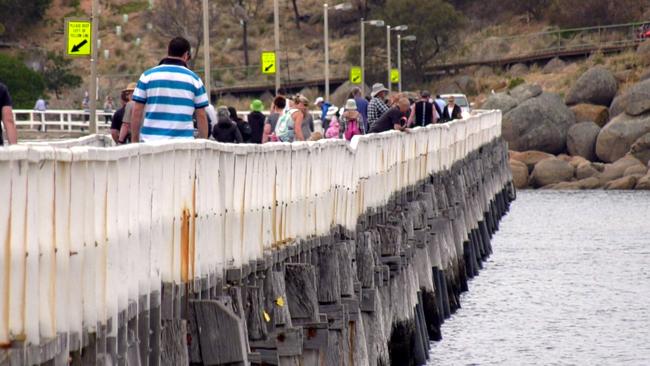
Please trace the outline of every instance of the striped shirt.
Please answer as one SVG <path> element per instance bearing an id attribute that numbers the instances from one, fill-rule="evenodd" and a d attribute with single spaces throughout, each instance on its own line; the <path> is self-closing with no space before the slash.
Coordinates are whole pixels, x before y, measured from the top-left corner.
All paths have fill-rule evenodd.
<path id="1" fill-rule="evenodd" d="M 184 62 L 174 59 L 166 58 L 159 65 L 144 72 L 141 76 L 132 97 L 134 101 L 145 105 L 144 110 L 144 121 L 140 132 L 141 140 L 145 142 L 166 139 L 194 139 L 193 114 L 196 109 L 208 107 L 208 98 L 203 83 L 197 75 L 186 67 Z"/>

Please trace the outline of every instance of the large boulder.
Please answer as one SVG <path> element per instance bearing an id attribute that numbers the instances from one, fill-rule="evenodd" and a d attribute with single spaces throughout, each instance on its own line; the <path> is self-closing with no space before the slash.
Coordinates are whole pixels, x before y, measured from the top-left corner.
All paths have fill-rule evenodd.
<path id="1" fill-rule="evenodd" d="M 609 109 L 610 117 L 614 117 L 624 112 L 630 115 L 635 116 L 640 115 L 650 110 L 650 79 L 648 79 L 637 83 L 628 88 L 614 99 Z"/>
<path id="2" fill-rule="evenodd" d="M 528 168 L 529 172 L 533 172 L 532 171 L 536 164 L 543 160 L 554 157 L 554 155 L 539 151 L 525 151 L 523 152 L 514 152 L 510 155 L 512 160 L 517 160 L 525 164 Z"/>
<path id="3" fill-rule="evenodd" d="M 568 129 L 575 123 L 575 116 L 564 103 L 559 95 L 550 93 L 543 93 L 539 96 L 527 100 L 504 115 L 502 128 L 504 138 L 508 141 L 510 148 L 517 151 L 538 150 L 554 154 L 563 152 L 566 147 L 566 140 Z"/>
<path id="4" fill-rule="evenodd" d="M 501 110 L 504 114 L 513 109 L 518 105 L 517 100 L 508 94 L 506 93 L 497 93 L 489 96 L 482 106 L 482 109 L 491 110 Z"/>
<path id="5" fill-rule="evenodd" d="M 604 67 L 600 66 L 596 66 L 585 72 L 577 81 L 567 96 L 566 103 L 572 105 L 582 103 L 586 103 L 609 106 L 618 91 L 618 83 L 613 73 Z"/>
<path id="6" fill-rule="evenodd" d="M 600 127 L 594 122 L 582 122 L 574 125 L 569 128 L 567 136 L 567 149 L 570 155 L 575 156 L 580 156 L 590 161 L 592 161 L 596 159 L 595 149 L 596 141 L 600 131 Z"/>
<path id="7" fill-rule="evenodd" d="M 537 84 L 522 84 L 509 91 L 509 95 L 513 97 L 516 100 L 517 104 L 520 104 L 527 100 L 541 95 L 543 91 L 541 87 Z"/>
<path id="8" fill-rule="evenodd" d="M 578 165 L 576 169 L 575 175 L 577 179 L 581 180 L 593 177 L 597 177 L 600 173 L 591 163 L 583 163 L 579 165 Z"/>
<path id="9" fill-rule="evenodd" d="M 608 108 L 604 106 L 582 103 L 569 108 L 574 112 L 576 118 L 576 122 L 593 122 L 602 128 L 609 120 L 609 113 Z"/>
<path id="10" fill-rule="evenodd" d="M 518 63 L 513 65 L 509 68 L 507 72 L 509 76 L 514 77 L 519 77 L 524 76 L 529 73 L 529 69 L 527 65 L 522 63 Z"/>
<path id="11" fill-rule="evenodd" d="M 633 144 L 642 136 L 650 132 L 650 115 L 640 116 L 630 116 L 626 114 L 621 114 L 608 123 L 599 133 L 596 144 L 596 154 L 601 161 L 608 162 L 613 162 L 621 158 L 630 151 Z"/>
<path id="12" fill-rule="evenodd" d="M 638 176 L 627 176 L 611 181 L 604 185 L 604 189 L 609 190 L 630 190 L 634 189 L 637 184 L 640 177 Z"/>
<path id="13" fill-rule="evenodd" d="M 644 164 L 648 164 L 650 161 L 650 132 L 642 136 L 635 141 L 630 150 L 630 153 Z"/>
<path id="14" fill-rule="evenodd" d="M 650 175 L 646 175 L 642 177 L 637 181 L 637 185 L 635 187 L 636 190 L 650 190 Z"/>
<path id="15" fill-rule="evenodd" d="M 598 176 L 601 181 L 606 183 L 607 182 L 618 179 L 625 176 L 625 172 L 634 167 L 639 167 L 643 168 L 644 166 L 639 160 L 634 157 L 630 155 L 627 155 L 612 164 L 606 164 L 602 172 Z"/>
<path id="16" fill-rule="evenodd" d="M 511 159 L 510 162 L 510 166 L 512 173 L 514 186 L 518 189 L 522 189 L 528 187 L 528 182 L 529 174 L 528 167 L 523 163 L 517 160 Z"/>
<path id="17" fill-rule="evenodd" d="M 566 66 L 566 63 L 559 58 L 557 57 L 556 57 L 551 60 L 543 67 L 542 72 L 544 74 L 549 74 L 559 72 L 563 70 Z"/>
<path id="18" fill-rule="evenodd" d="M 566 162 L 556 158 L 551 158 L 540 161 L 538 164 L 536 164 L 530 177 L 530 182 L 532 186 L 538 188 L 572 180 L 574 176 L 574 168 Z"/>
<path id="19" fill-rule="evenodd" d="M 637 51 L 636 51 L 638 58 L 642 64 L 646 65 L 650 65 L 650 40 L 646 40 L 637 47 Z"/>
<path id="20" fill-rule="evenodd" d="M 469 76 L 465 75 L 461 75 L 455 79 L 455 83 L 458 87 L 461 92 L 468 95 L 474 95 L 478 94 L 478 85 L 475 79 Z"/>

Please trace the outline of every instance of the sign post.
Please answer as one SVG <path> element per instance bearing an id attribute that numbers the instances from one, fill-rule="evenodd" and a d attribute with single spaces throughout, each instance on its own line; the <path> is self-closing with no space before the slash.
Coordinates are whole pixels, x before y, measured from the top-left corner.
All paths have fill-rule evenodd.
<path id="1" fill-rule="evenodd" d="M 351 67 L 350 72 L 349 80 L 351 84 L 355 84 L 356 85 L 361 84 L 362 78 L 362 71 L 361 67 L 358 67 L 354 66 L 356 67 Z"/>
<path id="2" fill-rule="evenodd" d="M 390 80 L 392 84 L 396 84 L 399 83 L 401 75 L 400 74 L 399 70 L 395 68 L 392 68 L 391 71 L 390 76 Z"/>
<path id="3" fill-rule="evenodd" d="M 276 53 L 273 51 L 263 51 L 261 54 L 261 73 L 270 75 L 272 74 L 276 74 L 277 64 Z"/>

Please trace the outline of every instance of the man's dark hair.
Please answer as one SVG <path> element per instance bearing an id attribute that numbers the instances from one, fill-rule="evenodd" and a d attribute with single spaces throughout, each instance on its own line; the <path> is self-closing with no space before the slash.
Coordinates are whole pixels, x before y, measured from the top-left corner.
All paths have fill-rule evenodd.
<path id="1" fill-rule="evenodd" d="M 286 98 L 282 96 L 276 96 L 274 100 L 273 99 L 273 103 L 277 108 L 284 109 L 286 106 Z"/>
<path id="2" fill-rule="evenodd" d="M 175 57 L 182 57 L 186 52 L 190 52 L 191 48 L 189 41 L 182 37 L 176 37 L 170 41 L 168 48 L 168 56 Z"/>

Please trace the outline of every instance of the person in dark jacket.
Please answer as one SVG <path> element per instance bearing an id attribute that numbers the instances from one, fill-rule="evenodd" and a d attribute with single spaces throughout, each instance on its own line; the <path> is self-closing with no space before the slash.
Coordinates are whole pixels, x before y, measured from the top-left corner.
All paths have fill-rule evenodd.
<path id="1" fill-rule="evenodd" d="M 421 99 L 413 104 L 412 105 L 409 117 L 409 126 L 426 126 L 430 124 L 435 124 L 440 118 L 441 111 L 439 111 L 437 105 L 430 101 L 431 93 L 423 89 L 421 93 Z"/>
<path id="2" fill-rule="evenodd" d="M 250 128 L 252 132 L 250 142 L 252 143 L 261 144 L 263 135 L 264 127 L 266 116 L 262 112 L 264 108 L 264 105 L 262 101 L 258 99 L 252 101 L 250 108 L 250 112 L 247 118 Z"/>
<path id="3" fill-rule="evenodd" d="M 461 107 L 455 104 L 455 99 L 452 95 L 451 97 L 449 97 L 447 106 L 443 110 L 442 116 L 441 118 L 441 122 L 448 122 L 457 119 L 462 119 L 462 112 Z"/>
<path id="4" fill-rule="evenodd" d="M 250 126 L 247 121 L 244 120 L 239 117 L 235 108 L 231 106 L 227 107 L 229 112 L 230 118 L 237 126 L 243 139 L 243 142 L 247 143 L 251 141 L 250 140 L 252 135 L 252 131 Z"/>
<path id="5" fill-rule="evenodd" d="M 212 135 L 216 141 L 226 143 L 242 143 L 243 141 L 240 131 L 235 122 L 233 122 L 230 118 L 229 110 L 224 107 L 220 107 L 217 112 L 217 122 L 214 126 L 212 131 Z"/>

